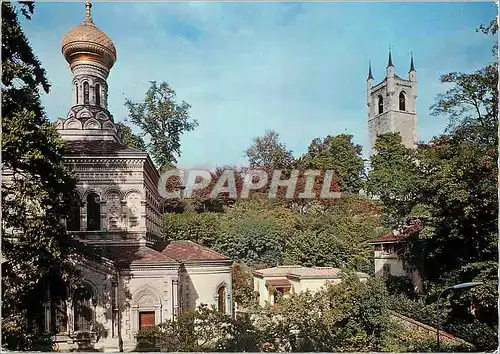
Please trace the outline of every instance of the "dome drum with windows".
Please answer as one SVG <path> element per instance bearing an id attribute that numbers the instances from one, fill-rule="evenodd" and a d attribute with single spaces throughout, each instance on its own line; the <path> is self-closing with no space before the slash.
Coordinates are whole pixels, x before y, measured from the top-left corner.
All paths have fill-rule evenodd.
<path id="1" fill-rule="evenodd" d="M 90 61 L 102 64 L 107 71 L 111 69 L 117 59 L 116 49 L 111 39 L 92 22 L 91 11 L 92 4 L 87 0 L 86 3 L 86 14 L 83 23 L 73 28 L 63 37 L 62 44 L 62 52 L 71 67 L 82 61 Z"/>

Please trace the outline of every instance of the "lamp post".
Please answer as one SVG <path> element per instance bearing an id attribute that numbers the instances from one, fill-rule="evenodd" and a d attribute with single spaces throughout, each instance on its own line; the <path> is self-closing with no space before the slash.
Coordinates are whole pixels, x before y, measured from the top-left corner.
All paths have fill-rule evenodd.
<path id="1" fill-rule="evenodd" d="M 439 326 L 440 328 L 439 317 L 439 301 L 441 297 L 446 291 L 451 290 L 455 290 L 459 289 L 475 287 L 476 286 L 484 284 L 480 282 L 466 282 L 468 283 L 463 283 L 448 287 L 442 290 L 438 297 L 436 307 L 436 313 L 437 331 L 436 335 L 437 343 L 437 350 L 439 353 L 440 347 L 440 331 Z"/>

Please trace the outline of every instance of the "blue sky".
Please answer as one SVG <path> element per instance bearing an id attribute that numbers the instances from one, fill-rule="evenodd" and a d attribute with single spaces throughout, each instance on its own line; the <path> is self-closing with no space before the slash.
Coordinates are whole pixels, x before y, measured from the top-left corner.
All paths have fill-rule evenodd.
<path id="1" fill-rule="evenodd" d="M 383 80 L 390 44 L 397 75 L 406 77 L 412 50 L 418 77 L 418 140 L 427 141 L 446 127 L 446 118 L 429 116 L 429 107 L 438 93 L 446 89 L 439 81 L 439 75 L 452 71 L 475 71 L 493 59 L 491 49 L 494 39 L 474 31 L 482 23 L 488 23 L 496 14 L 497 9 L 494 3 L 344 3 L 334 2 L 296 3 L 143 2 L 93 3 L 93 22 L 111 37 L 116 46 L 118 59 L 109 76 L 109 108 L 116 121 L 124 121 L 128 114 L 123 102 L 127 98 L 137 101 L 142 100 L 151 80 L 166 81 L 176 90 L 178 99 L 192 104 L 191 115 L 199 121 L 198 129 L 183 135 L 181 165 L 197 165 L 246 164 L 244 150 L 268 129 L 273 129 L 280 133 L 282 141 L 298 156 L 305 151 L 313 138 L 344 133 L 353 134 L 355 142 L 363 145 L 365 156 L 368 149 L 366 113 L 366 83 L 368 63 L 371 58 L 375 82 Z M 42 97 L 49 118 L 65 117 L 71 105 L 71 72 L 61 53 L 60 44 L 64 33 L 83 20 L 85 9 L 83 3 L 36 3 L 33 20 L 22 22 L 31 44 L 47 71 L 52 87 L 50 94 Z"/>

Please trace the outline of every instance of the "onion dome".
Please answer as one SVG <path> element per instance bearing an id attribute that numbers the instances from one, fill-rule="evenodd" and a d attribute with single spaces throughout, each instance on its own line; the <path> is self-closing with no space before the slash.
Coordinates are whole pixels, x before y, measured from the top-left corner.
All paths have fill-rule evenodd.
<path id="1" fill-rule="evenodd" d="M 92 22 L 91 11 L 92 4 L 87 0 L 85 4 L 86 8 L 86 15 L 83 23 L 71 29 L 62 39 L 62 52 L 70 66 L 78 60 L 92 61 L 96 61 L 102 64 L 110 71 L 116 60 L 116 49 L 111 39 Z"/>

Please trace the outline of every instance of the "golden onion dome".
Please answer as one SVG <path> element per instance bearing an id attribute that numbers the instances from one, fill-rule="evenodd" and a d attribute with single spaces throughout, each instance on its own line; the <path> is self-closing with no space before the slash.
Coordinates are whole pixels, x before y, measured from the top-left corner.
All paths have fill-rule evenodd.
<path id="1" fill-rule="evenodd" d="M 91 15 L 91 2 L 88 0 L 86 2 L 86 14 L 84 22 L 68 31 L 62 40 L 62 52 L 69 64 L 80 58 L 81 59 L 97 60 L 103 64 L 109 69 L 113 66 L 116 60 L 116 49 L 111 39 L 101 30 L 94 24 Z"/>

